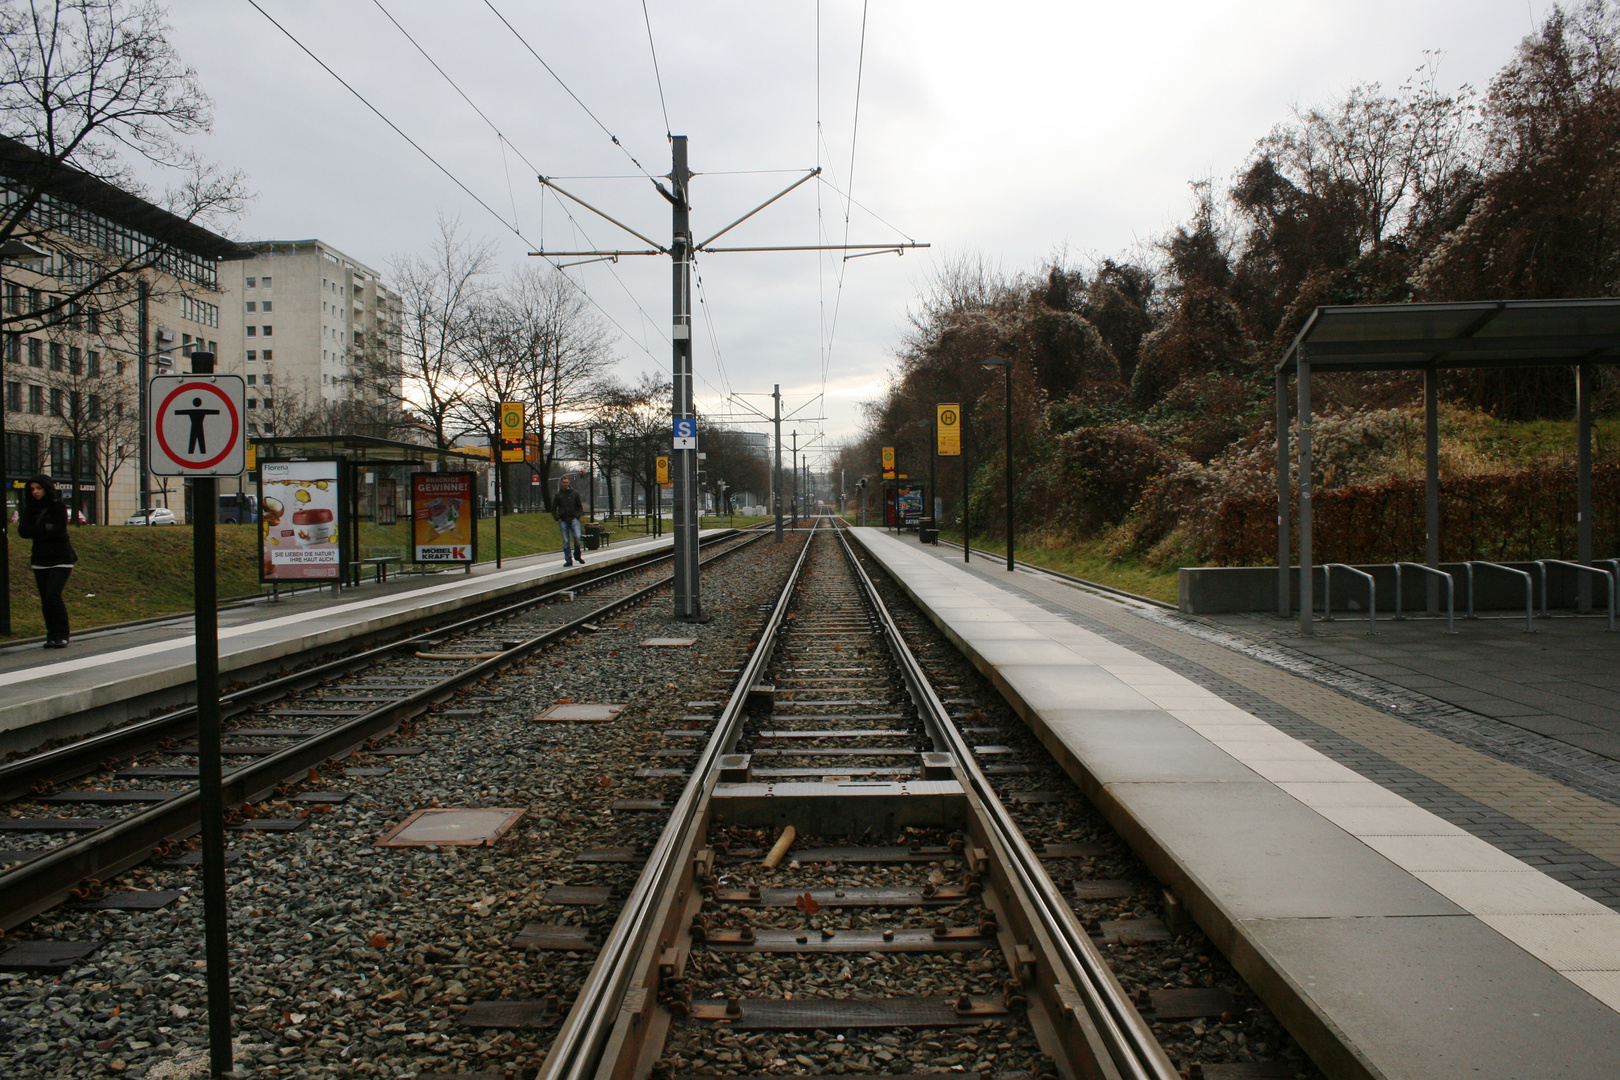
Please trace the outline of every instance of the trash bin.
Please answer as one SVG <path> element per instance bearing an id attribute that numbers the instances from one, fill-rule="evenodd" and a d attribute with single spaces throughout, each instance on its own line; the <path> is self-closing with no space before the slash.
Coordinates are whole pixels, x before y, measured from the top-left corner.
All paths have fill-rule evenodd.
<path id="1" fill-rule="evenodd" d="M 933 518 L 927 517 L 919 519 L 919 541 L 924 544 L 937 544 L 939 531 Z"/>
<path id="2" fill-rule="evenodd" d="M 602 536 L 600 530 L 582 531 L 581 538 L 585 549 L 593 551 L 599 550 L 601 543 Z"/>

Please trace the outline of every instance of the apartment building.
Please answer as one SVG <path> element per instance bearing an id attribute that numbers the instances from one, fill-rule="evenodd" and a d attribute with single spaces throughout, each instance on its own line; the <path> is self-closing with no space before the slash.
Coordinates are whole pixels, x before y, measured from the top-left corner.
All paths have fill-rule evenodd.
<path id="1" fill-rule="evenodd" d="M 234 309 L 230 316 L 239 331 L 238 358 L 247 381 L 250 432 L 268 435 L 327 406 L 358 400 L 375 404 L 398 401 L 398 296 L 382 283 L 376 271 L 319 240 L 247 242 L 251 258 L 229 264 L 224 287 Z"/>
<path id="2" fill-rule="evenodd" d="M 4 486 L 12 503 L 30 475 L 47 471 L 86 520 L 120 522 L 140 505 L 181 505 L 180 483 L 152 477 L 144 467 L 143 375 L 186 370 L 186 355 L 206 347 L 226 361 L 218 370 L 231 371 L 241 329 L 227 314 L 219 267 L 249 254 L 229 240 L 78 170 L 45 163 L 25 145 L 0 137 L 0 204 L 9 207 L 37 193 L 38 201 L 13 234 L 45 255 L 6 259 L 0 264 L 5 438 Z"/>

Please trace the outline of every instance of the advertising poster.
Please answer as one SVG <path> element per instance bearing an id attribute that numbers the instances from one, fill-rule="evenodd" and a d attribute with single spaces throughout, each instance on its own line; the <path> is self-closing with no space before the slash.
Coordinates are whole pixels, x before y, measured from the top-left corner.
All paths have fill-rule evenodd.
<path id="1" fill-rule="evenodd" d="M 896 515 L 902 528 L 917 528 L 921 519 L 925 514 L 925 495 L 924 486 L 920 484 L 902 484 L 897 487 L 895 501 Z"/>
<path id="2" fill-rule="evenodd" d="M 342 573 L 340 476 L 343 463 L 336 460 L 272 461 L 259 461 L 259 499 L 261 511 L 261 581 L 271 582 L 338 579 Z"/>
<path id="3" fill-rule="evenodd" d="M 411 477 L 413 561 L 418 563 L 469 564 L 476 561 L 476 535 L 475 474 L 471 472 L 413 473 Z"/>

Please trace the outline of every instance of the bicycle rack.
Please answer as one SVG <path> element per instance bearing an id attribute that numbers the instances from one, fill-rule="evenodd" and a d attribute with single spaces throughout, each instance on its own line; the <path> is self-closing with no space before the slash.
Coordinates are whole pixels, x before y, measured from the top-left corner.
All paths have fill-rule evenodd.
<path id="1" fill-rule="evenodd" d="M 1611 573 L 1594 566 L 1587 566 L 1581 563 L 1558 559 L 1538 560 L 1542 566 L 1543 574 L 1543 614 L 1547 612 L 1545 565 L 1550 564 L 1568 567 L 1574 570 L 1595 574 L 1602 578 L 1608 588 L 1607 625 L 1607 632 L 1615 632 L 1616 578 Z M 1604 560 L 1616 563 L 1620 568 L 1620 560 Z"/>
<path id="2" fill-rule="evenodd" d="M 1468 593 L 1468 604 L 1467 617 L 1471 619 L 1478 618 L 1475 614 L 1474 566 L 1480 566 L 1523 577 L 1526 590 L 1525 606 L 1526 610 L 1526 633 L 1536 633 L 1533 623 L 1534 613 L 1533 600 L 1534 586 L 1531 574 L 1525 571 L 1482 560 L 1471 560 L 1463 563 L 1467 573 Z"/>
<path id="3" fill-rule="evenodd" d="M 1395 620 L 1404 620 L 1402 604 L 1402 567 L 1409 567 L 1425 573 L 1434 575 L 1444 580 L 1446 585 L 1447 621 L 1447 633 L 1456 634 L 1454 626 L 1454 604 L 1455 580 L 1453 574 L 1422 564 L 1407 562 L 1395 562 L 1394 566 L 1396 585 Z"/>
<path id="4" fill-rule="evenodd" d="M 1323 563 L 1324 579 L 1324 591 L 1323 595 L 1324 621 L 1332 621 L 1331 606 L 1331 572 L 1336 568 L 1347 571 L 1366 580 L 1369 591 L 1368 611 L 1369 615 L 1369 636 L 1377 635 L 1376 624 L 1376 583 L 1372 574 L 1342 563 Z"/>

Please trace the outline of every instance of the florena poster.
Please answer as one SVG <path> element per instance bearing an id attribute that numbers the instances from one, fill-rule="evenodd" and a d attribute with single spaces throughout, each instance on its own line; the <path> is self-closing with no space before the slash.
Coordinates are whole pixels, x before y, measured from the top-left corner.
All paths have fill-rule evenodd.
<path id="1" fill-rule="evenodd" d="M 476 535 L 475 474 L 470 472 L 413 473 L 411 477 L 413 562 L 443 564 L 472 563 L 476 561 Z"/>
<path id="2" fill-rule="evenodd" d="M 293 581 L 340 578 L 342 569 L 341 530 L 340 462 L 335 460 L 313 460 L 305 461 L 260 461 L 259 466 L 259 498 L 261 510 L 261 581 Z"/>

